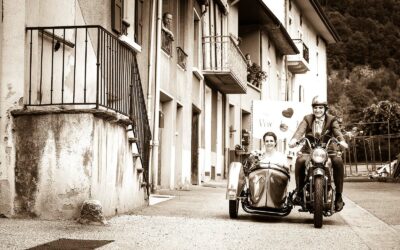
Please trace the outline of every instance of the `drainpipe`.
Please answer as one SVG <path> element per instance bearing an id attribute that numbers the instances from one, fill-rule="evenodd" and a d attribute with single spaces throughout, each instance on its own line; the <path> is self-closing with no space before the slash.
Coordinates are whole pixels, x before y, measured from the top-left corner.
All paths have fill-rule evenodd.
<path id="1" fill-rule="evenodd" d="M 291 99 L 293 99 L 293 96 L 292 93 L 286 93 L 286 92 L 290 92 L 288 91 L 292 88 L 289 88 L 288 75 L 288 56 L 286 55 L 284 55 L 285 71 L 285 98 L 285 100 L 287 95 L 288 99 L 287 101 L 292 101 L 289 97 L 292 97 Z M 288 4 L 286 0 L 284 3 L 284 17 L 285 29 L 287 29 L 289 25 L 288 24 Z M 293 85 L 292 86 L 293 88 Z"/>
<path id="2" fill-rule="evenodd" d="M 159 166 L 158 167 L 159 141 L 158 139 L 159 135 L 159 127 L 160 91 L 160 64 L 159 60 L 161 52 L 161 31 L 162 9 L 162 0 L 157 0 L 157 14 L 156 31 L 156 35 L 155 72 L 155 87 L 154 110 L 153 117 L 154 115 L 153 124 L 153 133 L 152 156 L 152 191 L 157 190 L 158 174 L 158 170 Z"/>
<path id="3" fill-rule="evenodd" d="M 153 0 L 150 2 L 150 6 L 151 14 L 149 18 L 149 32 L 150 36 L 148 57 L 148 69 L 147 74 L 148 72 L 147 94 L 147 115 L 149 122 L 151 125 L 153 121 L 152 116 L 152 95 L 153 67 L 154 69 L 152 62 L 153 62 L 154 52 L 154 33 L 153 20 L 155 20 L 156 14 L 156 6 L 158 6 L 154 3 L 158 0 Z M 152 184 L 152 163 L 150 159 L 149 161 L 148 176 L 146 182 L 150 184 L 150 188 Z M 152 153 L 152 147 L 153 141 L 151 141 L 150 144 L 150 150 L 149 154 L 151 157 Z"/>
<path id="4" fill-rule="evenodd" d="M 153 122 L 152 121 L 151 103 L 152 97 L 152 90 L 153 72 L 153 68 L 154 46 L 154 29 L 153 24 L 154 26 L 153 20 L 155 20 L 156 16 L 156 6 L 158 6 L 154 3 L 158 0 L 154 0 L 150 2 L 151 15 L 149 17 L 149 32 L 150 36 L 148 56 L 148 69 L 147 73 L 148 73 L 147 94 L 147 104 L 149 123 Z"/>

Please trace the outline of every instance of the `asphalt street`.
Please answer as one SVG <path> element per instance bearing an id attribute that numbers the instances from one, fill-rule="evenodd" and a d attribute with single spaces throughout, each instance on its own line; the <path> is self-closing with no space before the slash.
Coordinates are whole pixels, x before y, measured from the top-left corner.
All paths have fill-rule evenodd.
<path id="1" fill-rule="evenodd" d="M 251 215 L 240 209 L 238 219 L 234 220 L 230 219 L 228 213 L 228 203 L 225 199 L 225 188 L 221 185 L 192 186 L 190 191 L 160 191 L 160 195 L 156 195 L 153 200 L 164 201 L 136 211 L 130 215 L 126 215 L 110 218 L 108 226 L 92 226 L 80 225 L 73 221 L 48 221 L 12 219 L 0 219 L 1 249 L 26 249 L 61 239 L 88 240 L 109 240 L 97 249 L 294 249 L 400 249 L 399 212 L 399 184 L 381 183 L 346 183 L 346 208 L 340 213 L 324 219 L 324 225 L 322 229 L 313 228 L 312 214 L 300 213 L 295 209 L 286 217 L 280 218 Z M 383 211 L 385 206 L 380 203 L 391 201 L 385 211 L 390 211 L 390 216 Z"/>

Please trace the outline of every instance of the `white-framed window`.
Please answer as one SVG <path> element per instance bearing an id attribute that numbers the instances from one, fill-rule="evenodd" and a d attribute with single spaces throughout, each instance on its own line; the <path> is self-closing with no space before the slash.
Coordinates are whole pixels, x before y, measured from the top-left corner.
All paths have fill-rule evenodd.
<path id="1" fill-rule="evenodd" d="M 143 41 L 142 39 L 143 35 L 143 12 L 144 0 L 112 0 L 112 4 L 111 25 L 113 31 L 124 38 L 121 39 L 128 43 L 134 47 L 137 47 L 141 45 Z"/>
<path id="2" fill-rule="evenodd" d="M 303 40 L 303 33 L 299 28 L 297 32 L 298 39 Z"/>
<path id="3" fill-rule="evenodd" d="M 304 88 L 301 84 L 299 87 L 299 102 L 304 102 Z"/>
<path id="4" fill-rule="evenodd" d="M 193 37 L 194 41 L 193 46 L 193 67 L 195 67 L 198 69 L 200 69 L 200 61 L 202 44 L 201 41 L 202 38 L 201 33 L 201 22 L 200 13 L 197 13 L 196 9 L 194 7 L 193 12 L 193 26 L 194 24 L 193 33 Z"/>

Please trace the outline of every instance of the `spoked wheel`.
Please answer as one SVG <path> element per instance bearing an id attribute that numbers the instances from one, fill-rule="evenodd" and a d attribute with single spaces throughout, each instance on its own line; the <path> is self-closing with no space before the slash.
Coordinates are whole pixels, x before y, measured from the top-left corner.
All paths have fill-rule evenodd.
<path id="1" fill-rule="evenodd" d="M 317 228 L 321 228 L 323 224 L 323 213 L 324 205 L 323 201 L 324 191 L 323 184 L 323 180 L 322 176 L 316 176 L 314 180 L 314 227 Z"/>
<path id="2" fill-rule="evenodd" d="M 229 200 L 229 212 L 230 218 L 235 219 L 238 217 L 239 201 L 239 200 L 235 199 L 237 200 Z"/>

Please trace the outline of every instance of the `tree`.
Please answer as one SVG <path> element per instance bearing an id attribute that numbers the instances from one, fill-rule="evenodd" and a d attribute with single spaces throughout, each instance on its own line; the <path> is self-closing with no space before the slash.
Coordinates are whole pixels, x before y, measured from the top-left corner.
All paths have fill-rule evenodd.
<path id="1" fill-rule="evenodd" d="M 364 128 L 365 133 L 371 135 L 380 135 L 389 133 L 388 127 L 388 123 L 389 125 L 390 133 L 400 133 L 400 104 L 396 102 L 385 101 L 381 101 L 376 104 L 373 104 L 367 108 L 364 109 L 363 114 L 363 123 L 365 123 Z"/>

